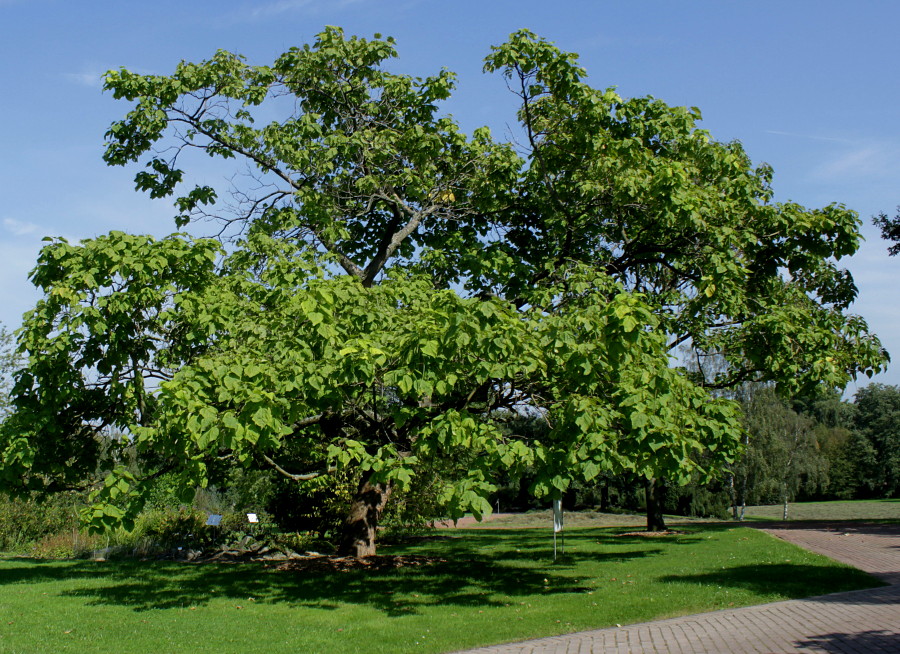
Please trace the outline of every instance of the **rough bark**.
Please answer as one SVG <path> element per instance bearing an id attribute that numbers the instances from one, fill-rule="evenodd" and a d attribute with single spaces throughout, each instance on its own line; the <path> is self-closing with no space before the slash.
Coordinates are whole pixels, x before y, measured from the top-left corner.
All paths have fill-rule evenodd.
<path id="1" fill-rule="evenodd" d="M 379 520 L 391 493 L 390 485 L 379 483 L 374 484 L 370 482 L 370 475 L 364 476 L 352 501 L 349 513 L 344 523 L 338 550 L 338 554 L 360 558 L 375 555 L 376 551 L 376 533 Z"/>
<path id="2" fill-rule="evenodd" d="M 664 480 L 660 479 L 648 479 L 645 486 L 646 501 L 647 531 L 653 532 L 666 531 L 667 528 L 664 521 L 663 512 L 665 501 L 665 492 L 666 488 Z"/>

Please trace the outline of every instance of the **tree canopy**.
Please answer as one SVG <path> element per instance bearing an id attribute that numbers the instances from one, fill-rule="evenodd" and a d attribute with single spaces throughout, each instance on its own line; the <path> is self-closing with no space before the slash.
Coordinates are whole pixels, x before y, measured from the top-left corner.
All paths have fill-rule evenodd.
<path id="1" fill-rule="evenodd" d="M 44 247 L 31 279 L 46 295 L 26 317 L 19 339 L 29 361 L 16 380 L 13 413 L 0 430 L 3 484 L 9 488 L 65 488 L 99 466 L 98 434 L 111 427 L 126 434 L 145 462 L 141 475 L 119 466 L 105 475 L 88 518 L 98 527 L 129 520 L 140 505 L 147 478 L 175 472 L 186 490 L 208 483 L 211 471 L 222 465 L 270 467 L 302 484 L 326 485 L 337 471 L 355 470 L 360 486 L 347 528 L 346 551 L 372 553 L 375 524 L 392 488 L 406 486 L 422 468 L 441 468 L 449 515 L 487 512 L 492 470 L 533 468 L 537 495 L 559 495 L 573 480 L 622 471 L 677 480 L 712 473 L 735 455 L 741 430 L 736 404 L 709 391 L 749 381 L 771 381 L 788 390 L 843 386 L 856 374 L 878 372 L 887 357 L 863 320 L 846 312 L 857 291 L 837 260 L 857 250 L 859 217 L 839 204 L 816 210 L 772 200 L 770 168 L 753 166 L 739 143 L 719 143 L 698 127 L 699 111 L 590 87 L 575 56 L 524 30 L 490 51 L 484 70 L 499 73 L 520 99 L 521 144 L 499 141 L 484 127 L 467 136 L 439 107 L 456 84 L 452 72 L 421 79 L 388 71 L 394 40 L 350 38 L 329 27 L 310 45 L 291 49 L 269 66 L 254 66 L 223 50 L 201 63 L 181 63 L 169 77 L 110 70 L 104 87 L 133 108 L 106 133 L 108 164 L 147 163 L 135 176 L 137 189 L 175 201 L 177 226 L 211 219 L 220 231 L 212 240 L 174 234 L 162 240 L 116 232 L 75 245 L 58 238 Z M 235 165 L 227 186 L 186 185 L 184 168 L 196 152 Z M 672 352 L 685 343 L 701 358 L 712 352 L 728 361 L 717 375 L 689 374 L 673 365 Z M 513 433 L 508 418 L 525 413 L 545 419 L 549 429 L 539 438 Z"/>
<path id="2" fill-rule="evenodd" d="M 874 383 L 857 390 L 855 401 L 854 425 L 855 431 L 853 440 L 854 456 L 862 489 L 865 494 L 877 497 L 897 497 L 900 493 L 900 387 Z"/>

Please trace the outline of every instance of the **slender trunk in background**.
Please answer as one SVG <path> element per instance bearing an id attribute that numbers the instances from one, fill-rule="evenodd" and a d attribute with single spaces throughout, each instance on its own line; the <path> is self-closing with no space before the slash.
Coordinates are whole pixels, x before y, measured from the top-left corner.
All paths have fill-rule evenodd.
<path id="1" fill-rule="evenodd" d="M 739 520 L 742 521 L 744 520 L 745 511 L 746 507 L 747 487 L 747 483 L 748 475 L 745 473 L 742 477 L 740 487 L 740 505 Z"/>
<path id="2" fill-rule="evenodd" d="M 378 523 L 391 493 L 391 485 L 379 483 L 375 484 L 370 483 L 371 473 L 367 473 L 360 482 L 357 492 L 353 498 L 349 513 L 343 525 L 343 530 L 338 549 L 338 553 L 344 556 L 352 556 L 360 558 L 374 555 L 376 551 L 376 536 Z"/>
<path id="3" fill-rule="evenodd" d="M 740 488 L 739 492 L 740 500 L 740 509 L 738 518 L 739 522 L 744 520 L 746 506 L 747 490 L 749 474 L 749 470 L 745 468 L 740 481 Z M 745 452 L 749 447 L 749 432 L 745 430 L 743 441 Z"/>
<path id="4" fill-rule="evenodd" d="M 783 520 L 786 521 L 788 520 L 788 498 L 787 485 L 786 482 L 783 486 Z"/>
<path id="5" fill-rule="evenodd" d="M 733 516 L 733 520 L 738 520 L 738 509 L 737 496 L 736 492 L 734 475 L 733 474 L 729 476 L 729 493 L 731 504 Z"/>

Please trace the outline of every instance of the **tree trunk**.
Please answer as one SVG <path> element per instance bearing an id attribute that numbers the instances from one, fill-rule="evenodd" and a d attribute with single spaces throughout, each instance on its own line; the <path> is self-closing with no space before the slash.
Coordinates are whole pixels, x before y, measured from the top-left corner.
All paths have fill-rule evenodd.
<path id="1" fill-rule="evenodd" d="M 571 511 L 575 511 L 577 507 L 577 495 L 575 490 L 569 487 L 563 494 L 562 500 L 562 505 L 565 510 Z"/>
<path id="2" fill-rule="evenodd" d="M 647 527 L 647 531 L 653 532 L 666 531 L 667 528 L 664 521 L 663 512 L 665 501 L 665 492 L 666 488 L 664 480 L 660 479 L 648 479 L 645 484 Z"/>
<path id="3" fill-rule="evenodd" d="M 610 496 L 609 481 L 610 480 L 606 479 L 601 487 L 600 496 L 600 512 L 608 512 L 610 507 Z"/>
<path id="4" fill-rule="evenodd" d="M 731 504 L 733 520 L 738 521 L 738 505 L 737 494 L 735 486 L 735 479 L 733 474 L 728 477 L 729 485 L 729 496 Z"/>
<path id="5" fill-rule="evenodd" d="M 374 555 L 376 551 L 376 536 L 377 526 L 385 506 L 391 494 L 391 486 L 386 484 L 370 484 L 371 473 L 367 473 L 363 478 L 352 501 L 349 513 L 344 523 L 338 550 L 339 555 L 361 558 Z"/>
<path id="6" fill-rule="evenodd" d="M 785 483 L 783 486 L 783 520 L 786 521 L 788 520 L 788 496 L 787 487 Z"/>

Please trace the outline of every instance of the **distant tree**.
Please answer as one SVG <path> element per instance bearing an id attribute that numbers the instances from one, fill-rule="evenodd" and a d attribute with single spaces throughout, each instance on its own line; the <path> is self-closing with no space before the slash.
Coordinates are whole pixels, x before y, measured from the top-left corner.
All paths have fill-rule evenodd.
<path id="1" fill-rule="evenodd" d="M 897 255 L 900 251 L 900 207 L 898 207 L 898 214 L 891 218 L 883 212 L 873 218 L 874 224 L 880 228 L 882 237 L 886 240 L 893 241 L 895 245 L 889 246 L 888 251 L 891 256 Z"/>
<path id="2" fill-rule="evenodd" d="M 9 394 L 12 386 L 12 376 L 20 361 L 20 358 L 16 351 L 14 338 L 11 332 L 8 331 L 4 325 L 0 322 L 0 423 L 5 418 L 10 409 L 10 398 Z"/>
<path id="3" fill-rule="evenodd" d="M 748 445 L 738 466 L 742 487 L 747 488 L 743 501 L 750 497 L 757 502 L 764 502 L 777 498 L 783 505 L 783 519 L 788 520 L 788 503 L 793 501 L 799 491 L 814 489 L 826 480 L 827 463 L 819 450 L 815 435 L 815 421 L 796 412 L 777 396 L 772 388 L 762 388 L 755 391 L 744 405 L 746 425 L 749 434 Z"/>
<path id="4" fill-rule="evenodd" d="M 827 462 L 827 481 L 821 490 L 825 498 L 846 500 L 856 498 L 861 485 L 856 445 L 858 437 L 855 432 L 843 427 L 830 427 L 820 424 L 815 427 L 815 436 L 823 456 Z"/>
<path id="5" fill-rule="evenodd" d="M 842 399 L 841 391 L 833 390 L 808 397 L 794 398 L 792 405 L 794 410 L 807 416 L 815 421 L 814 434 L 822 455 L 827 463 L 827 480 L 820 490 L 822 497 L 833 499 L 850 499 L 856 497 L 861 485 L 857 457 L 856 444 L 858 437 L 854 430 L 854 423 L 856 408 L 854 404 Z"/>
<path id="6" fill-rule="evenodd" d="M 900 387 L 874 383 L 860 389 L 855 396 L 856 411 L 854 420 L 855 436 L 853 447 L 859 470 L 859 481 L 864 490 L 869 496 L 880 497 L 900 497 Z"/>

